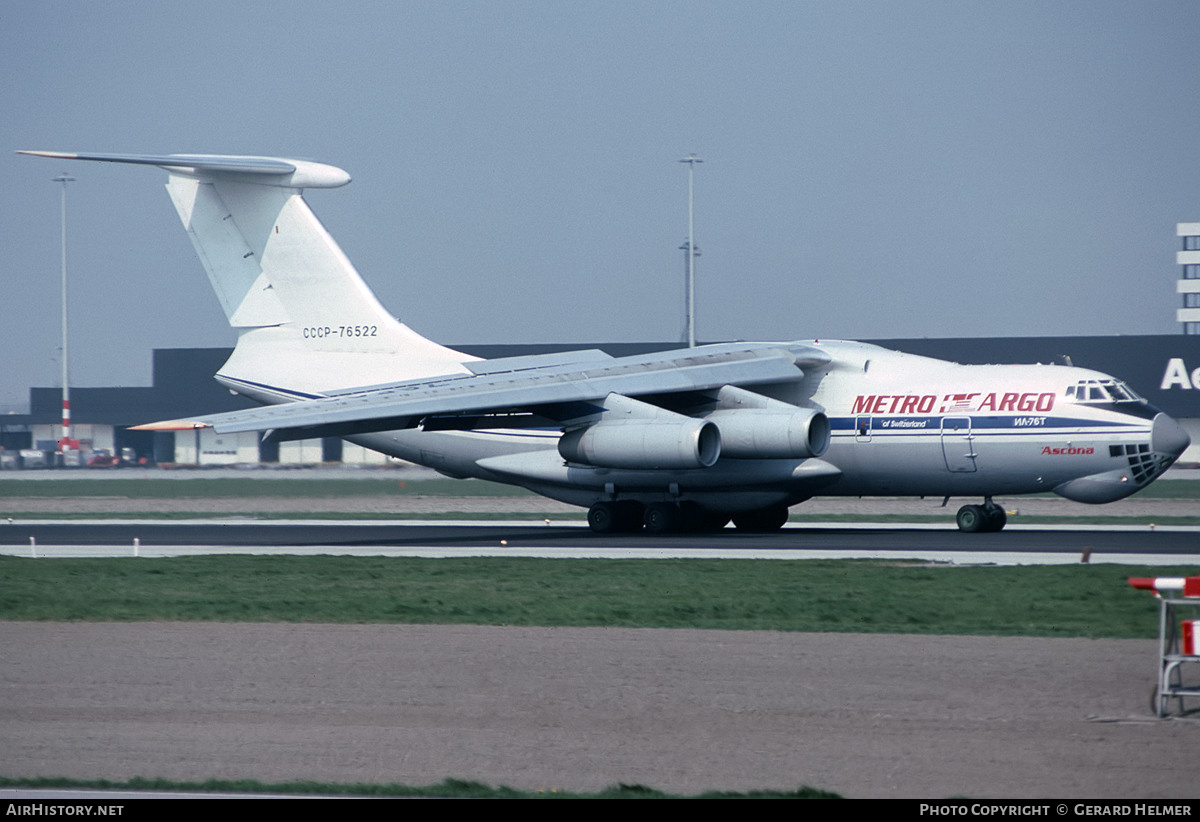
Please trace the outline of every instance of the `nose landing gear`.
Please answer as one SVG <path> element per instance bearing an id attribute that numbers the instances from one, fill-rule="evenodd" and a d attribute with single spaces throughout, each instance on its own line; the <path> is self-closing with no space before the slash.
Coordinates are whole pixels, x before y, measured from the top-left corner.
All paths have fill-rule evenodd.
<path id="1" fill-rule="evenodd" d="M 956 520 L 959 530 L 969 533 L 997 532 L 1003 529 L 1007 521 L 1007 515 L 1002 506 L 996 504 L 989 495 L 983 505 L 963 505 L 956 514 Z"/>

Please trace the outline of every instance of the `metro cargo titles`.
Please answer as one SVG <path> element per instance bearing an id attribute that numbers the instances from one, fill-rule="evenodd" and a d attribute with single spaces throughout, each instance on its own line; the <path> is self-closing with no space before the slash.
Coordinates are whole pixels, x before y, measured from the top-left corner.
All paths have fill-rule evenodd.
<path id="1" fill-rule="evenodd" d="M 303 200 L 302 189 L 345 186 L 350 175 L 332 166 L 281 158 L 199 155 L 130 155 L 23 152 L 47 157 L 161 166 L 168 174 L 167 189 L 239 340 L 216 380 L 266 407 L 143 426 L 152 429 L 214 428 L 219 433 L 261 431 L 276 441 L 334 436 L 459 477 L 475 477 L 522 486 L 551 498 L 588 507 L 588 523 L 597 532 L 717 529 L 732 519 L 738 529 L 775 530 L 787 520 L 789 507 L 817 495 L 982 497 L 984 503 L 963 505 L 956 519 L 963 531 L 995 531 L 1005 526 L 1005 513 L 992 496 L 1050 491 L 1079 502 L 1102 503 L 1127 497 L 1159 476 L 1186 448 L 1190 439 L 1180 426 L 1114 377 L 1087 369 L 1055 365 L 966 366 L 843 340 L 724 344 L 616 358 L 595 350 L 482 361 L 427 340 L 386 312 Z"/>

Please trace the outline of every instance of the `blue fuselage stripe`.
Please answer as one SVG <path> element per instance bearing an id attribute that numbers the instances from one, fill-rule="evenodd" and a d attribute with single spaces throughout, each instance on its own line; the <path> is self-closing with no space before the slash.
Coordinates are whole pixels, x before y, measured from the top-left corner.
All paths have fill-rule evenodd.
<path id="1" fill-rule="evenodd" d="M 871 433 L 891 432 L 912 433 L 943 433 L 943 420 L 955 420 L 970 419 L 970 432 L 1025 432 L 1034 433 L 1039 430 L 1069 428 L 1097 428 L 1107 431 L 1145 428 L 1148 423 L 1144 420 L 1133 418 L 1128 421 L 1097 420 L 1030 415 L 1012 417 L 955 415 L 916 417 L 884 417 L 872 415 L 862 415 L 855 417 L 829 417 L 832 431 L 857 431 L 861 421 L 869 420 Z M 954 429 L 946 428 L 945 433 L 955 433 Z"/>

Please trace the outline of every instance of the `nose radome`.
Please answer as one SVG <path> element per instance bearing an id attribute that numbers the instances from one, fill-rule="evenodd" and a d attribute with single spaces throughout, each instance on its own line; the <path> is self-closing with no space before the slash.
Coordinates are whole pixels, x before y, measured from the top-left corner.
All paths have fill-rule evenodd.
<path id="1" fill-rule="evenodd" d="M 1181 455 L 1191 442 L 1190 436 L 1174 419 L 1164 413 L 1160 413 L 1155 416 L 1152 424 L 1151 441 L 1152 450 L 1157 453 L 1168 454 L 1174 457 Z"/>

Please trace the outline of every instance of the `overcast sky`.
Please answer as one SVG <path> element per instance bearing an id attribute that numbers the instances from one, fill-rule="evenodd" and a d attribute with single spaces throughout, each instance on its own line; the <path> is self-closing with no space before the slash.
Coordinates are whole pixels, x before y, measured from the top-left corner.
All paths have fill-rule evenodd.
<path id="1" fill-rule="evenodd" d="M 1175 222 L 1200 220 L 1200 2 L 911 1 L 907 2 L 517 2 L 68 2 L 13 0 L 0 4 L 0 229 L 5 251 L 0 281 L 0 406 L 25 403 L 28 386 L 59 384 L 59 172 L 77 177 L 68 192 L 73 385 L 148 384 L 152 348 L 232 345 L 233 337 L 164 191 L 165 173 L 155 168 L 59 162 L 14 155 L 16 149 L 161 153 L 236 153 L 308 158 L 345 168 L 355 179 L 346 189 L 309 192 L 308 201 L 388 307 L 421 333 L 444 343 L 651 341 L 681 339 L 687 174 L 678 159 L 694 151 L 706 161 L 696 169 L 697 334 L 705 340 L 1176 333 Z"/>

